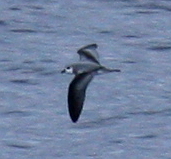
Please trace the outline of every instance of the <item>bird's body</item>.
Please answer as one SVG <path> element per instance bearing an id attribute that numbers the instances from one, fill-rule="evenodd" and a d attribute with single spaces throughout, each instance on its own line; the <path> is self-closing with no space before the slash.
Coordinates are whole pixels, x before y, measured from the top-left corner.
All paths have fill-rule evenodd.
<path id="1" fill-rule="evenodd" d="M 80 62 L 69 65 L 61 72 L 64 73 L 74 74 L 75 76 L 71 83 L 70 82 L 68 93 L 68 103 L 69 113 L 71 118 L 73 122 L 77 122 L 78 119 L 81 113 L 86 94 L 86 89 L 88 85 L 96 74 L 100 74 L 110 72 L 120 72 L 120 70 L 118 69 L 110 69 L 105 67 L 100 64 L 99 60 L 99 56 L 97 50 L 96 52 L 97 46 L 97 44 L 92 44 L 88 45 L 79 49 L 77 53 L 80 55 Z"/>
<path id="2" fill-rule="evenodd" d="M 73 63 L 72 66 L 74 69 L 72 74 L 76 74 L 75 75 L 83 73 L 95 72 L 99 70 L 102 66 L 95 63 L 87 62 L 79 62 L 77 63 Z"/>

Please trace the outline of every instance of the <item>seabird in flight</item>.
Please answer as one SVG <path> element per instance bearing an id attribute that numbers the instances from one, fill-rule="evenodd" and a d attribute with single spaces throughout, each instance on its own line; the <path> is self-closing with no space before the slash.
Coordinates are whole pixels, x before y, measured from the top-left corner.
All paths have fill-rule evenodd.
<path id="1" fill-rule="evenodd" d="M 77 52 L 79 54 L 80 58 L 80 62 L 71 64 L 67 66 L 66 67 L 65 69 L 61 71 L 61 73 L 65 73 L 74 74 L 75 76 L 71 83 L 70 83 L 68 91 L 68 106 L 69 112 L 71 119 L 73 122 L 77 122 L 78 119 L 81 113 L 86 94 L 86 89 L 88 85 L 91 81 L 95 75 L 104 73 L 113 72 L 120 72 L 120 70 L 118 69 L 113 69 L 105 68 L 107 67 L 101 65 L 99 61 L 99 56 L 97 50 L 97 44 L 90 44 L 79 49 Z"/>

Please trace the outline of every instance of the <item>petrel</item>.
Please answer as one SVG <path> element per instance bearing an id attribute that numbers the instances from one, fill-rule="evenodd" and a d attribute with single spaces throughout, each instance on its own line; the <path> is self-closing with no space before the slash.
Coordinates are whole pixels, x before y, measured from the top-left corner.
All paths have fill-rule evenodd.
<path id="1" fill-rule="evenodd" d="M 74 74 L 75 76 L 71 83 L 70 84 L 68 90 L 68 108 L 71 119 L 74 123 L 77 122 L 82 111 L 83 106 L 86 94 L 86 89 L 88 85 L 91 81 L 95 75 L 104 73 L 113 72 L 120 72 L 120 70 L 118 69 L 111 69 L 101 65 L 99 60 L 99 56 L 97 50 L 98 45 L 96 44 L 89 44 L 79 49 L 77 52 L 78 53 L 80 57 L 80 61 L 76 63 L 71 64 L 67 66 L 61 72 L 61 73 L 65 73 Z"/>

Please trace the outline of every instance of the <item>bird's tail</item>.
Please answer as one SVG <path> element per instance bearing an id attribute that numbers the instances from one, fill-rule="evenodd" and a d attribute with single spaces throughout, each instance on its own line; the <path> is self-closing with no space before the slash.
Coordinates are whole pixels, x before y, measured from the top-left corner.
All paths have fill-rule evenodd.
<path id="1" fill-rule="evenodd" d="M 98 72 L 98 74 L 108 73 L 113 72 L 121 72 L 121 70 L 119 69 L 115 69 L 107 68 L 103 66 L 102 67 Z"/>

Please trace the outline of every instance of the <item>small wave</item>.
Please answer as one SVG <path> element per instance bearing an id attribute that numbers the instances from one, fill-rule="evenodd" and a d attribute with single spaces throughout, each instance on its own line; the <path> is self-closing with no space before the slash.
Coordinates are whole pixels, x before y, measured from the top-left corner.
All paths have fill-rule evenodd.
<path id="1" fill-rule="evenodd" d="M 28 8 L 36 10 L 40 10 L 44 9 L 42 6 L 30 5 L 26 7 L 28 7 Z"/>
<path id="2" fill-rule="evenodd" d="M 136 136 L 136 138 L 141 139 L 152 139 L 157 137 L 157 135 L 155 134 L 148 134 L 146 135 Z"/>
<path id="3" fill-rule="evenodd" d="M 6 26 L 7 24 L 4 20 L 0 20 L 0 26 Z"/>
<path id="4" fill-rule="evenodd" d="M 170 116 L 171 114 L 171 109 L 167 108 L 169 109 L 157 110 L 150 110 L 146 111 L 132 112 L 127 113 L 130 115 L 143 115 L 148 116 L 161 114 L 159 115 L 165 115 L 163 116 L 168 115 Z"/>
<path id="5" fill-rule="evenodd" d="M 32 147 L 28 145 L 23 145 L 19 144 L 15 143 L 17 144 L 8 144 L 9 147 L 13 147 L 21 149 L 27 149 Z"/>
<path id="6" fill-rule="evenodd" d="M 140 10 L 142 11 L 138 11 L 135 13 L 140 14 L 148 15 L 151 14 L 156 14 L 158 12 L 156 11 L 144 10 Z"/>
<path id="7" fill-rule="evenodd" d="M 150 11 L 155 10 L 160 10 L 171 11 L 171 6 L 170 5 L 166 5 L 159 2 L 161 1 L 157 2 L 156 1 L 153 3 L 149 3 L 149 2 L 141 4 L 138 4 L 137 7 L 142 8 L 149 9 Z"/>
<path id="8" fill-rule="evenodd" d="M 28 79 L 12 79 L 14 80 L 10 80 L 10 82 L 18 84 L 23 84 L 32 85 L 36 85 L 39 83 L 34 80 Z"/>
<path id="9" fill-rule="evenodd" d="M 30 142 L 15 140 L 13 141 L 5 141 L 7 146 L 20 149 L 29 149 L 35 146 L 34 145 L 34 144 Z"/>
<path id="10" fill-rule="evenodd" d="M 9 31 L 17 33 L 37 33 L 37 31 L 36 30 L 28 29 L 12 29 Z"/>
<path id="11" fill-rule="evenodd" d="M 102 30 L 98 32 L 101 34 L 113 34 L 113 31 L 107 30 Z"/>
<path id="12" fill-rule="evenodd" d="M 53 75 L 57 74 L 57 71 L 55 70 L 53 71 L 44 71 L 40 72 L 40 75 L 49 76 L 49 75 Z"/>
<path id="13" fill-rule="evenodd" d="M 43 59 L 41 60 L 40 61 L 40 62 L 45 63 L 55 63 L 57 62 L 51 59 Z"/>
<path id="14" fill-rule="evenodd" d="M 12 60 L 6 59 L 0 59 L 0 63 L 12 62 L 10 61 Z"/>
<path id="15" fill-rule="evenodd" d="M 100 118 L 95 121 L 85 122 L 83 123 L 85 124 L 77 125 L 78 128 L 86 129 L 89 128 L 87 129 L 92 128 L 97 128 L 103 126 L 101 125 L 107 126 L 115 123 L 116 125 L 118 121 L 127 119 L 128 118 L 127 116 L 119 115 L 117 116 L 113 116 L 104 118 Z"/>
<path id="16" fill-rule="evenodd" d="M 23 68 L 19 66 L 11 66 L 7 68 L 4 68 L 4 71 L 14 71 L 21 70 Z"/>
<path id="17" fill-rule="evenodd" d="M 122 61 L 122 63 L 131 64 L 135 64 L 137 62 L 130 60 L 124 60 L 126 61 Z"/>
<path id="18" fill-rule="evenodd" d="M 9 10 L 16 11 L 17 11 L 21 10 L 21 8 L 17 7 L 10 7 Z"/>
<path id="19" fill-rule="evenodd" d="M 2 113 L 3 115 L 10 116 L 21 117 L 25 117 L 31 115 L 29 112 L 20 110 L 15 110 L 11 111 L 7 111 Z"/>
<path id="20" fill-rule="evenodd" d="M 146 111 L 132 112 L 127 113 L 130 115 L 148 115 L 146 116 L 151 115 L 155 115 L 161 113 L 161 111 L 156 111 L 148 110 L 150 111 Z"/>
<path id="21" fill-rule="evenodd" d="M 36 62 L 32 60 L 26 60 L 22 62 L 24 63 L 22 64 L 34 64 Z"/>
<path id="22" fill-rule="evenodd" d="M 171 46 L 151 46 L 153 47 L 149 47 L 148 49 L 156 51 L 166 51 L 171 49 Z"/>
<path id="23" fill-rule="evenodd" d="M 123 37 L 131 39 L 136 38 L 141 38 L 139 36 L 135 35 L 127 35 L 123 36 Z"/>

